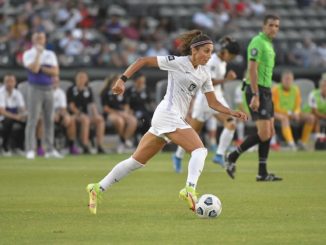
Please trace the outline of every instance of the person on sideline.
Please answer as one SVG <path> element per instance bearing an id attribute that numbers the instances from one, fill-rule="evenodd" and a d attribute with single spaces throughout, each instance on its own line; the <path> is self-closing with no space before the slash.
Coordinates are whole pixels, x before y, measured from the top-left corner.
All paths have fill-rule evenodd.
<path id="1" fill-rule="evenodd" d="M 125 96 L 121 95 L 117 95 L 112 92 L 112 87 L 114 86 L 114 82 L 120 77 L 118 75 L 114 75 L 107 78 L 105 82 L 105 86 L 101 92 L 101 102 L 103 107 L 104 117 L 112 122 L 120 138 L 121 142 L 117 149 L 118 153 L 121 153 L 128 149 L 134 149 L 133 140 L 137 127 L 137 120 L 135 116 L 131 112 L 127 102 Z"/>
<path id="2" fill-rule="evenodd" d="M 27 70 L 28 76 L 28 85 L 26 102 L 28 111 L 27 123 L 25 131 L 26 151 L 26 159 L 35 159 L 35 134 L 37 123 L 42 113 L 44 127 L 46 151 L 45 156 L 47 158 L 51 157 L 58 158 L 62 158 L 62 155 L 55 150 L 53 145 L 54 141 L 53 101 L 52 76 L 59 76 L 59 69 L 57 59 L 55 53 L 52 51 L 45 49 L 46 40 L 46 36 L 44 32 L 35 32 L 32 37 L 33 47 L 23 53 L 23 62 L 24 66 Z"/>
<path id="3" fill-rule="evenodd" d="M 213 162 L 219 164 L 224 167 L 224 155 L 233 138 L 236 126 L 235 120 L 229 115 L 217 112 L 217 111 L 210 108 L 204 94 L 200 93 L 197 93 L 192 110 L 192 116 L 189 123 L 194 130 L 199 134 L 202 129 L 205 122 L 213 116 L 224 124 L 224 128 L 221 134 L 219 142 Z M 238 53 L 239 55 L 240 49 L 239 44 L 234 40 L 229 37 L 223 37 L 220 42 L 220 49 L 215 53 L 211 57 L 207 64 L 207 65 L 210 70 L 211 75 L 216 97 L 222 105 L 229 108 L 227 103 L 223 96 L 222 85 L 225 82 L 229 80 L 234 80 L 236 77 L 235 71 L 231 70 L 226 74 L 226 69 L 227 63 L 233 60 Z M 173 157 L 173 163 L 176 173 L 181 172 L 181 162 L 184 155 L 184 151 L 179 145 Z M 216 128 L 213 134 L 216 139 Z"/>
<path id="4" fill-rule="evenodd" d="M 12 156 L 12 150 L 16 150 L 21 151 L 24 147 L 22 143 L 24 140 L 24 133 L 26 117 L 26 112 L 25 103 L 21 92 L 15 88 L 16 84 L 16 77 L 12 74 L 9 73 L 4 76 L 4 86 L 0 88 L 0 122 L 2 125 L 2 142 L 3 156 Z M 14 130 L 16 124 L 18 125 L 18 129 Z M 14 140 L 15 144 L 12 144 Z M 8 144 L 11 143 L 11 145 Z"/>
<path id="5" fill-rule="evenodd" d="M 299 87 L 293 83 L 294 79 L 293 71 L 286 70 L 282 72 L 281 79 L 281 83 L 273 87 L 272 92 L 272 98 L 274 106 L 275 119 L 281 122 L 282 135 L 287 143 L 291 150 L 306 150 L 306 145 L 309 139 L 315 123 L 315 119 L 313 113 L 305 113 L 301 111 L 301 95 Z M 296 146 L 290 125 L 290 121 L 303 122 L 304 124 L 300 141 L 299 140 Z"/>
<path id="6" fill-rule="evenodd" d="M 79 152 L 75 145 L 76 135 L 76 121 L 74 117 L 70 116 L 68 112 L 67 111 L 67 100 L 65 92 L 60 87 L 60 80 L 58 76 L 54 76 L 56 77 L 53 77 L 53 86 L 54 108 L 54 121 L 56 125 L 65 129 L 66 131 L 67 139 L 68 141 L 69 153 L 73 155 L 77 155 L 80 153 Z"/>
<path id="7" fill-rule="evenodd" d="M 236 162 L 240 155 L 256 144 L 259 144 L 258 149 L 259 163 L 258 174 L 256 178 L 257 181 L 277 181 L 283 179 L 267 171 L 267 162 L 270 145 L 270 140 L 275 133 L 274 128 L 274 114 L 271 89 L 272 83 L 272 75 L 275 62 L 275 54 L 272 42 L 273 38 L 275 38 L 279 30 L 280 20 L 278 16 L 274 15 L 266 15 L 263 22 L 263 30 L 250 41 L 247 51 L 248 57 L 248 65 L 247 78 L 245 84 L 245 90 L 246 100 L 248 104 L 252 120 L 256 121 L 257 132 L 248 136 L 243 143 L 227 156 L 226 173 L 233 179 L 235 178 Z"/>
<path id="8" fill-rule="evenodd" d="M 200 90 L 204 93 L 211 108 L 232 116 L 246 120 L 247 118 L 246 114 L 232 110 L 223 106 L 216 98 L 209 71 L 204 66 L 210 58 L 213 50 L 213 42 L 208 36 L 197 30 L 193 30 L 183 34 L 180 38 L 182 40 L 181 51 L 182 56 L 172 56 L 174 55 L 151 57 L 143 57 L 138 59 L 126 69 L 122 76 L 116 82 L 112 89 L 115 94 L 122 95 L 125 91 L 125 83 L 132 75 L 143 67 L 157 67 L 168 72 L 168 85 L 166 94 L 164 98 L 157 107 L 154 113 L 149 131 L 142 137 L 137 148 L 131 157 L 118 163 L 100 182 L 87 185 L 86 189 L 89 195 L 89 208 L 90 212 L 96 214 L 98 198 L 99 200 L 103 192 L 134 170 L 140 169 L 170 141 L 180 146 L 191 154 L 186 185 L 179 193 L 180 198 L 184 199 L 193 211 L 196 199 L 196 188 L 198 179 L 203 169 L 207 151 L 197 133 L 184 119 L 189 109 L 189 104 L 196 92 Z"/>
<path id="9" fill-rule="evenodd" d="M 95 126 L 96 133 L 97 153 L 102 154 L 106 152 L 103 148 L 104 133 L 105 129 L 104 119 L 98 111 L 93 98 L 93 94 L 92 90 L 88 85 L 88 74 L 84 71 L 79 71 L 75 77 L 75 85 L 72 85 L 67 91 L 67 99 L 69 112 L 72 114 L 78 124 L 79 122 L 81 126 L 81 141 L 84 154 L 90 154 L 89 143 L 89 138 L 90 126 L 93 125 Z"/>
<path id="10" fill-rule="evenodd" d="M 308 101 L 308 105 L 311 111 L 315 117 L 316 119 L 316 128 L 317 138 L 321 137 L 325 137 L 326 117 L 326 75 L 321 78 L 321 79 L 319 83 L 319 89 L 312 91 L 309 95 Z M 321 131 L 321 126 L 325 127 L 324 128 L 324 135 L 320 135 Z"/>

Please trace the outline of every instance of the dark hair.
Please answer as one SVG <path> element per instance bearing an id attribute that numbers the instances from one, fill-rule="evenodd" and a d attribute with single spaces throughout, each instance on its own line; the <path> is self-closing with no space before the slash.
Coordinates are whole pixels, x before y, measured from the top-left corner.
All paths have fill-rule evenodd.
<path id="1" fill-rule="evenodd" d="M 203 41 L 212 41 L 212 39 L 208 36 L 207 35 L 202 33 L 202 31 L 195 29 L 196 30 L 192 30 L 181 35 L 179 38 L 181 40 L 181 44 L 178 48 L 181 55 L 187 55 L 191 54 L 191 45 Z M 196 48 L 198 48 L 203 45 L 205 44 L 204 42 L 204 44 L 196 46 Z"/>
<path id="2" fill-rule="evenodd" d="M 268 20 L 272 19 L 273 20 L 280 20 L 280 17 L 274 14 L 269 14 L 265 15 L 263 22 L 265 26 L 266 23 L 267 25 Z"/>
<path id="3" fill-rule="evenodd" d="M 238 42 L 229 36 L 225 36 L 219 40 L 219 44 L 221 45 L 221 52 L 222 50 L 226 50 L 231 54 L 238 55 L 240 52 L 240 46 Z"/>
<path id="4" fill-rule="evenodd" d="M 281 80 L 285 75 L 290 74 L 294 75 L 292 71 L 288 69 L 286 69 L 282 71 L 281 76 Z"/>
<path id="5" fill-rule="evenodd" d="M 111 75 L 106 77 L 104 81 L 105 84 L 102 90 L 101 91 L 100 96 L 103 97 L 110 89 L 114 81 L 115 82 L 119 77 L 119 75 L 117 74 L 113 74 Z"/>

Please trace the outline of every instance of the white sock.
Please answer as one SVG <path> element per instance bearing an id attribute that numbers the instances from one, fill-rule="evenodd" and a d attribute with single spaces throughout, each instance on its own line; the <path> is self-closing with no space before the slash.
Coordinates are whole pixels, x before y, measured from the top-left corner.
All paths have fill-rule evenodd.
<path id="1" fill-rule="evenodd" d="M 144 165 L 140 163 L 131 157 L 119 163 L 109 172 L 107 176 L 104 177 L 99 183 L 101 187 L 105 190 L 109 187 L 115 183 L 120 181 L 120 180 L 131 172 L 135 170 L 144 166 Z"/>
<path id="2" fill-rule="evenodd" d="M 182 147 L 178 146 L 176 152 L 175 151 L 175 156 L 181 159 L 183 159 L 185 151 Z"/>
<path id="3" fill-rule="evenodd" d="M 244 138 L 245 124 L 242 122 L 238 122 L 237 125 L 237 129 L 238 139 L 240 140 L 244 140 Z"/>
<path id="4" fill-rule="evenodd" d="M 277 135 L 273 135 L 272 139 L 271 137 L 270 145 L 273 145 L 277 143 L 276 136 Z"/>
<path id="5" fill-rule="evenodd" d="M 234 135 L 235 130 L 230 130 L 226 128 L 224 128 L 220 137 L 219 144 L 217 149 L 216 154 L 224 155 L 226 151 L 226 150 L 229 146 L 230 145 Z"/>
<path id="6" fill-rule="evenodd" d="M 203 169 L 205 163 L 205 159 L 207 155 L 207 149 L 205 148 L 199 148 L 191 152 L 191 156 L 188 167 L 188 175 L 186 185 L 191 187 L 196 188 L 197 182 L 200 175 Z"/>

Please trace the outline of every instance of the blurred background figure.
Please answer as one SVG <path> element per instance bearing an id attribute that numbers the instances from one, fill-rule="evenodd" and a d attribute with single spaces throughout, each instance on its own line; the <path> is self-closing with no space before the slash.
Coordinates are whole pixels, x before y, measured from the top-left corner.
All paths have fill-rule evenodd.
<path id="1" fill-rule="evenodd" d="M 55 53 L 52 51 L 45 49 L 46 40 L 46 36 L 44 32 L 35 32 L 32 37 L 33 47 L 25 52 L 23 56 L 23 62 L 28 74 L 28 82 L 27 101 L 28 115 L 25 133 L 26 149 L 26 159 L 35 159 L 35 132 L 38 120 L 42 114 L 43 118 L 43 123 L 44 125 L 46 150 L 45 157 L 62 158 L 62 155 L 55 150 L 53 145 L 54 141 L 53 103 L 52 77 L 59 75 L 59 69 L 57 59 Z"/>
<path id="2" fill-rule="evenodd" d="M 127 104 L 128 104 L 130 109 L 133 114 L 137 119 L 138 128 L 138 132 L 143 136 L 148 130 L 150 128 L 151 120 L 153 113 L 154 106 L 150 97 L 150 94 L 146 86 L 146 76 L 141 73 L 136 73 L 133 77 L 134 81 L 131 87 L 127 89 L 125 96 Z"/>
<path id="3" fill-rule="evenodd" d="M 84 71 L 79 71 L 75 77 L 75 85 L 71 86 L 67 91 L 67 95 L 68 107 L 70 113 L 74 118 L 79 125 L 80 123 L 81 142 L 84 154 L 90 154 L 90 146 L 89 142 L 90 138 L 90 130 L 91 126 L 94 126 L 96 133 L 96 141 L 97 153 L 103 154 L 105 151 L 103 147 L 104 132 L 105 128 L 104 119 L 98 111 L 94 102 L 92 89 L 88 85 L 88 74 Z"/>
<path id="4" fill-rule="evenodd" d="M 323 146 L 322 150 L 323 148 L 325 150 L 324 146 L 326 145 L 326 74 L 323 75 L 319 83 L 319 89 L 317 89 L 311 92 L 309 96 L 308 103 L 309 106 L 311 111 L 315 117 L 316 119 L 316 129 L 315 131 L 317 136 L 316 141 L 316 147 L 317 149 L 320 142 Z"/>
<path id="5" fill-rule="evenodd" d="M 281 126 L 282 134 L 286 142 L 291 150 L 306 150 L 308 141 L 314 125 L 314 116 L 310 113 L 305 113 L 301 111 L 301 94 L 299 88 L 293 83 L 294 77 L 292 71 L 287 70 L 282 73 L 281 79 L 281 83 L 273 87 L 272 92 L 274 106 L 275 116 L 275 120 L 281 122 Z M 301 137 L 296 146 L 291 127 L 291 122 L 302 123 L 304 124 Z"/>
<path id="6" fill-rule="evenodd" d="M 113 87 L 114 83 L 119 77 L 118 75 L 112 75 L 114 76 L 107 77 L 105 81 L 105 85 L 101 93 L 101 100 L 103 108 L 104 115 L 106 119 L 112 122 L 117 132 L 120 137 L 121 143 L 117 149 L 118 152 L 122 152 L 126 150 L 130 150 L 134 148 L 133 138 L 135 134 L 137 127 L 137 120 L 130 109 L 125 96 L 121 95 L 114 95 L 111 89 Z"/>
<path id="7" fill-rule="evenodd" d="M 53 77 L 53 86 L 54 108 L 54 119 L 55 125 L 60 131 L 64 131 L 64 135 L 66 136 L 70 154 L 75 155 L 79 154 L 79 152 L 75 145 L 76 135 L 76 120 L 74 117 L 70 116 L 68 112 L 67 111 L 67 100 L 65 92 L 60 87 L 60 80 L 58 76 L 54 76 L 56 77 Z"/>
<path id="8" fill-rule="evenodd" d="M 15 88 L 16 84 L 16 77 L 12 74 L 8 73 L 8 74 L 4 76 L 4 86 L 0 88 L 0 122 L 2 126 L 2 156 L 11 156 L 13 152 L 22 152 L 24 149 L 23 141 L 24 143 L 24 135 L 26 116 L 26 111 L 25 104 L 22 93 Z"/>

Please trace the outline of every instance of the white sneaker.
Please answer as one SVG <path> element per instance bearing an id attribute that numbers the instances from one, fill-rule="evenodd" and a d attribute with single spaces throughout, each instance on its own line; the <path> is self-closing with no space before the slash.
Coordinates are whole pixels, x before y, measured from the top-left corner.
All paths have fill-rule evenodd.
<path id="1" fill-rule="evenodd" d="M 27 159 L 31 160 L 35 159 L 35 152 L 33 151 L 27 151 L 26 156 Z"/>
<path id="2" fill-rule="evenodd" d="M 4 157 L 11 157 L 12 156 L 12 152 L 10 151 L 3 151 L 2 154 Z"/>
<path id="3" fill-rule="evenodd" d="M 62 159 L 63 157 L 64 156 L 60 154 L 57 150 L 54 149 L 50 152 L 46 152 L 45 154 L 45 158 L 55 158 Z"/>

